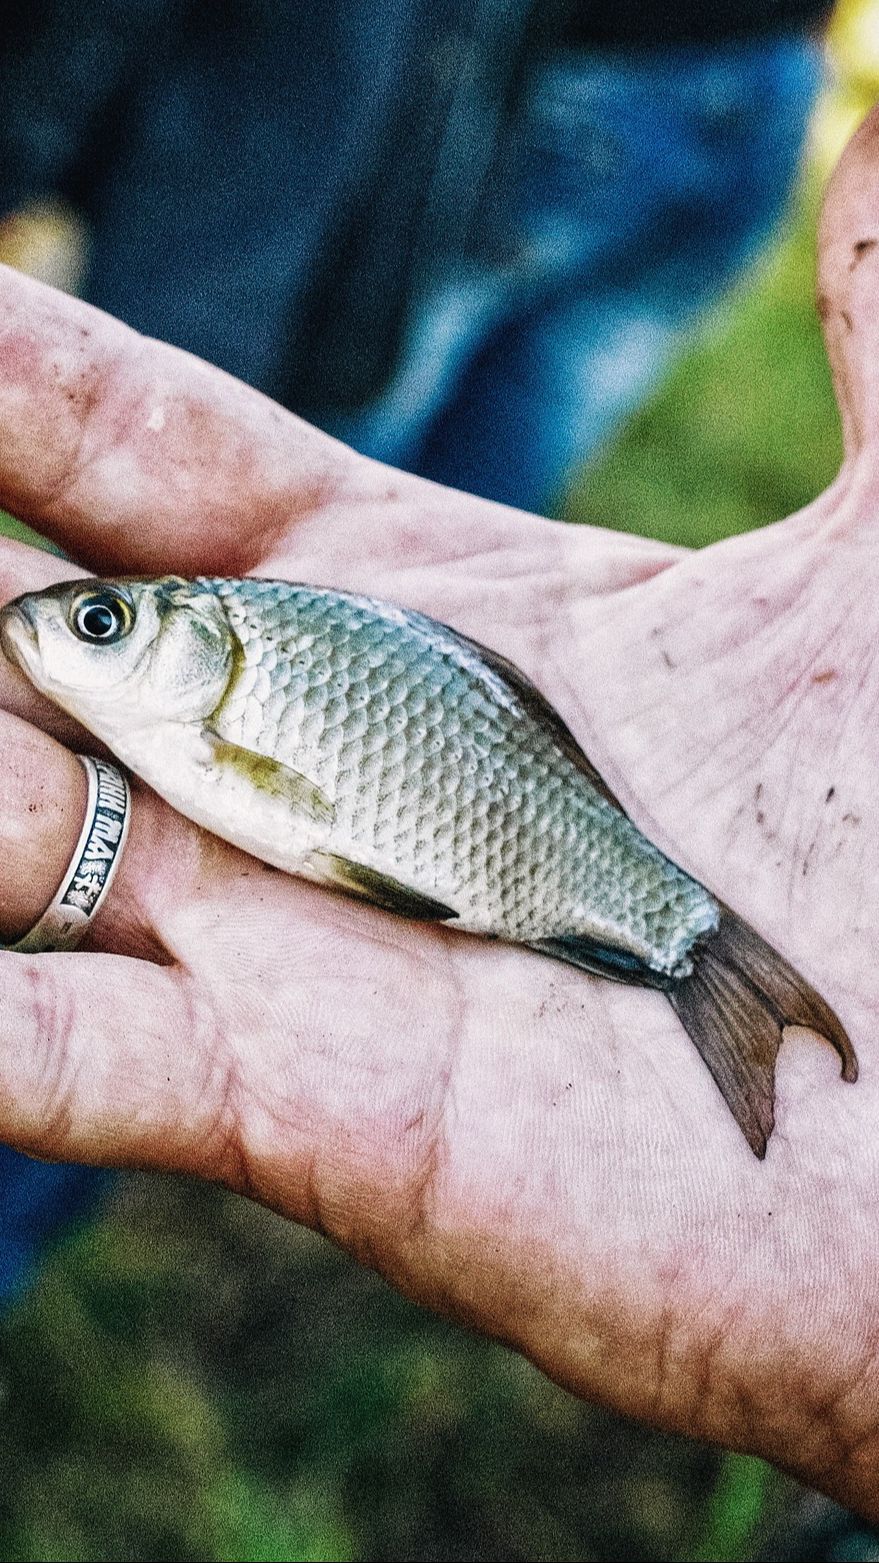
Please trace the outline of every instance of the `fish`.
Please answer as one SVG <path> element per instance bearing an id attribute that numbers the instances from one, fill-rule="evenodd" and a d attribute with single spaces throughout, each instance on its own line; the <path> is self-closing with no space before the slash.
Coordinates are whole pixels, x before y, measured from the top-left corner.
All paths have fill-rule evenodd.
<path id="1" fill-rule="evenodd" d="M 310 879 L 399 915 L 521 945 L 599 977 L 658 990 L 667 998 L 700 1054 L 754 1154 L 763 1159 L 774 1124 L 775 1062 L 785 1026 L 808 1026 L 837 1049 L 845 1081 L 857 1079 L 857 1057 L 839 1018 L 819 994 L 758 932 L 642 834 L 550 703 L 511 661 L 428 616 L 367 596 L 282 580 L 168 576 L 158 578 L 80 579 L 21 596 L 0 611 L 0 643 L 8 660 L 177 810 L 214 834 L 283 871 Z"/>

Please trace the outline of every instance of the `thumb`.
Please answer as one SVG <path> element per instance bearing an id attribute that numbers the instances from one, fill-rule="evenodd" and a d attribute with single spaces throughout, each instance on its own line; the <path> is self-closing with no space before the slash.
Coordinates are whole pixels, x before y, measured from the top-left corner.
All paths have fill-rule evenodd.
<path id="1" fill-rule="evenodd" d="M 879 482 L 874 454 L 879 435 L 879 312 L 875 306 L 879 297 L 879 108 L 872 111 L 845 149 L 826 191 L 819 231 L 818 304 L 842 420 L 847 462 L 857 462 Z"/>

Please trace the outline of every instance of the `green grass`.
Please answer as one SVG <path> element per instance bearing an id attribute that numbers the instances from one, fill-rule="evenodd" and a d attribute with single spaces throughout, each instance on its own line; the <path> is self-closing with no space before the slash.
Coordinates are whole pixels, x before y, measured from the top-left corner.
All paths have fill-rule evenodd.
<path id="1" fill-rule="evenodd" d="M 713 1563 L 719 1559 L 731 1560 L 746 1559 L 753 1555 L 752 1548 L 771 1497 L 774 1475 L 770 1468 L 759 1460 L 731 1453 L 723 1461 L 713 1491 L 705 1504 L 704 1528 L 685 1554 L 690 1563 Z"/>
<path id="2" fill-rule="evenodd" d="M 121 1183 L 105 1219 L 54 1255 L 42 1283 L 0 1328 L 0 1559 L 347 1559 L 438 1558 L 731 1560 L 756 1556 L 767 1521 L 783 1502 L 790 1486 L 761 1463 L 652 1433 L 572 1400 L 508 1352 L 419 1312 L 321 1242 L 228 1195 L 171 1180 L 131 1178 Z M 695 545 L 774 520 L 811 499 L 832 477 L 840 457 L 837 422 L 812 303 L 814 201 L 807 201 L 797 227 L 761 271 L 712 322 L 654 399 L 578 486 L 569 503 L 572 517 Z"/>

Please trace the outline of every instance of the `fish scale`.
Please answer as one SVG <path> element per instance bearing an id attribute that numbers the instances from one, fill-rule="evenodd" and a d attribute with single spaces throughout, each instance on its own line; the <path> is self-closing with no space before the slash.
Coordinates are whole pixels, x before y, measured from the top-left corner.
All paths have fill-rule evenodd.
<path id="1" fill-rule="evenodd" d="M 259 751 L 304 774 L 331 800 L 335 811 L 329 849 L 380 870 L 456 909 L 462 927 L 527 941 L 562 933 L 612 937 L 663 972 L 680 970 L 695 936 L 716 923 L 716 904 L 705 890 L 665 858 L 612 807 L 469 643 L 421 616 L 364 598 L 275 583 L 207 578 L 197 583 L 218 593 L 241 648 L 240 664 L 215 722 L 224 739 Z"/>

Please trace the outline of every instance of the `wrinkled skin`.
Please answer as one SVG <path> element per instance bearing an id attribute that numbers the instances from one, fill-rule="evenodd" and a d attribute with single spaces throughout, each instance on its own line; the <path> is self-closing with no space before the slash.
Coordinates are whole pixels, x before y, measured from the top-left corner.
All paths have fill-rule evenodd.
<path id="1" fill-rule="evenodd" d="M 877 1293 L 879 926 L 879 574 L 874 517 L 879 495 L 879 119 L 849 148 L 828 197 L 823 229 L 822 306 L 843 410 L 848 456 L 838 482 L 810 508 L 768 530 L 690 556 L 646 541 L 537 521 L 367 464 L 222 375 L 11 273 L 0 290 L 0 500 L 60 542 L 77 566 L 5 544 L 0 559 L 5 597 L 89 569 L 274 574 L 371 592 L 422 609 L 497 647 L 540 683 L 645 832 L 752 921 L 818 986 L 849 1028 L 863 1066 L 857 1087 L 841 1083 L 832 1051 L 790 1033 L 779 1057 L 777 1127 L 765 1164 L 755 1161 L 663 997 L 600 982 L 531 955 L 390 918 L 275 873 L 199 832 L 138 787 L 131 843 L 88 952 L 1 959 L 0 1135 L 37 1155 L 181 1170 L 220 1180 L 325 1231 L 410 1294 L 509 1341 L 572 1390 L 656 1423 L 761 1453 L 879 1519 L 879 1297 Z M 26 928 L 52 894 L 78 830 L 84 800 L 71 727 L 4 666 L 2 744 L 0 911 L 7 936 Z"/>

